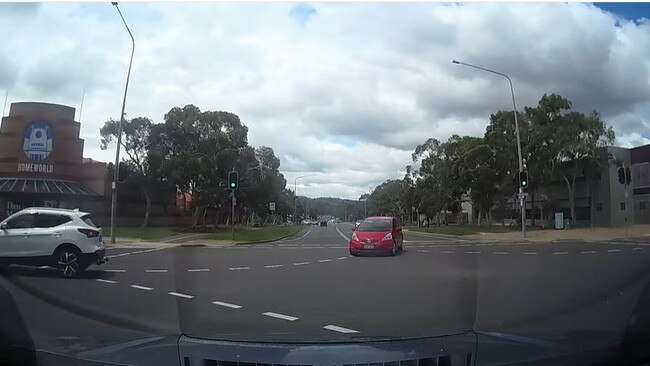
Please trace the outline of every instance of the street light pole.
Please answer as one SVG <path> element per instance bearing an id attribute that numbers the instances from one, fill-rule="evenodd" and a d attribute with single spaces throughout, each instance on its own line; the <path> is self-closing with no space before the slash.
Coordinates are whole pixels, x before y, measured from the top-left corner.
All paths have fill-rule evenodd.
<path id="1" fill-rule="evenodd" d="M 118 134 L 114 170 L 114 178 L 112 184 L 111 215 L 111 223 L 110 235 L 111 237 L 110 242 L 114 244 L 116 240 L 115 235 L 116 216 L 117 196 L 117 190 L 119 167 L 122 132 L 122 128 L 124 121 L 124 113 L 131 70 L 135 47 L 135 43 L 134 38 L 120 10 L 117 2 L 110 3 L 115 6 L 123 22 L 132 41 L 132 50 L 128 68 L 127 76 L 120 118 L 118 125 Z"/>
<path id="2" fill-rule="evenodd" d="M 297 214 L 297 180 L 299 179 L 308 177 L 316 175 L 317 174 L 309 174 L 307 175 L 299 176 L 294 179 L 294 222 L 297 218 L 296 216 Z"/>
<path id="3" fill-rule="evenodd" d="M 519 172 L 523 172 L 523 164 L 521 148 L 520 135 L 518 123 L 518 118 L 513 85 L 511 80 L 506 74 L 485 68 L 478 66 L 469 64 L 455 60 L 453 60 L 452 63 L 461 65 L 477 69 L 494 74 L 501 76 L 507 79 L 509 83 L 511 94 L 514 112 L 514 116 L 516 137 L 517 144 L 518 156 Z M 521 186 L 519 189 L 519 194 L 521 210 L 521 229 L 523 237 L 527 236 L 526 235 L 526 223 L 525 204 L 523 192 Z"/>

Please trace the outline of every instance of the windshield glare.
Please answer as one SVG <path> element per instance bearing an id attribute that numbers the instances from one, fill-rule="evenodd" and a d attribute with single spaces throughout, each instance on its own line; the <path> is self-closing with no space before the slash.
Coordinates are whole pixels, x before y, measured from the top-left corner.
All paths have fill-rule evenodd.
<path id="1" fill-rule="evenodd" d="M 382 219 L 378 220 L 368 219 L 364 221 L 359 225 L 358 231 L 367 232 L 386 232 L 391 230 L 391 220 Z"/>

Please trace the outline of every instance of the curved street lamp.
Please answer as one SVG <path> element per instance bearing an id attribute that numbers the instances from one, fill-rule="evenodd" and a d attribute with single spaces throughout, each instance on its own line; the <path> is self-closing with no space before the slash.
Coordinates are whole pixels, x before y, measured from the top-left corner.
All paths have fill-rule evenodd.
<path id="1" fill-rule="evenodd" d="M 523 170 L 523 166 L 521 148 L 520 136 L 518 124 L 518 119 L 514 92 L 513 85 L 511 80 L 506 74 L 485 68 L 478 66 L 469 64 L 455 60 L 453 60 L 452 63 L 461 65 L 473 68 L 501 76 L 507 79 L 509 83 L 513 105 L 516 136 L 518 153 L 519 172 L 521 173 Z M 521 229 L 523 237 L 527 236 L 526 235 L 525 212 L 525 205 L 523 193 L 521 187 L 519 189 L 519 194 L 521 209 L 521 223 L 522 227 Z"/>
<path id="2" fill-rule="evenodd" d="M 303 178 L 309 177 L 317 175 L 317 174 L 313 173 L 315 174 L 309 174 L 301 176 L 296 177 L 294 180 L 294 213 L 293 218 L 294 216 L 294 221 L 296 220 L 297 208 L 297 180 Z"/>
<path id="3" fill-rule="evenodd" d="M 112 5 L 115 6 L 121 18 L 132 41 L 132 50 L 128 68 L 125 88 L 119 124 L 118 125 L 118 132 L 116 153 L 114 169 L 114 178 L 112 184 L 111 216 L 110 231 L 110 235 L 111 237 L 110 242 L 114 244 L 116 240 L 115 235 L 116 216 L 117 196 L 117 189 L 119 168 L 120 152 L 122 132 L 122 128 L 124 121 L 124 113 L 131 70 L 135 47 L 135 41 L 133 36 L 120 10 L 117 2 L 111 2 Z"/>

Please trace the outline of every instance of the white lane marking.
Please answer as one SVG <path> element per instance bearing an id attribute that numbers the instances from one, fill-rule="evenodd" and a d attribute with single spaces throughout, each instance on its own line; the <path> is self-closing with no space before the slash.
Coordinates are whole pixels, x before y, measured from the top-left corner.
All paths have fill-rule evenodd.
<path id="1" fill-rule="evenodd" d="M 640 247 L 636 247 L 631 249 L 637 251 L 638 250 L 642 250 L 642 248 Z"/>
<path id="2" fill-rule="evenodd" d="M 207 235 L 202 233 L 200 234 L 182 235 L 162 241 L 160 242 L 165 243 L 167 243 L 173 241 L 185 239 L 198 236 Z"/>
<path id="3" fill-rule="evenodd" d="M 618 249 L 611 249 L 606 251 L 609 253 L 619 252 L 622 250 Z"/>
<path id="4" fill-rule="evenodd" d="M 354 330 L 338 326 L 334 325 L 327 325 L 322 328 L 337 332 L 344 333 L 359 333 L 359 331 Z"/>
<path id="5" fill-rule="evenodd" d="M 346 259 L 348 257 L 337 257 L 338 260 Z"/>
<path id="6" fill-rule="evenodd" d="M 293 248 L 297 247 L 298 244 L 279 244 L 279 247 L 295 247 Z"/>
<path id="7" fill-rule="evenodd" d="M 194 298 L 194 296 L 186 294 L 175 292 L 168 292 L 168 294 L 174 296 L 184 298 L 190 299 Z"/>
<path id="8" fill-rule="evenodd" d="M 466 251 L 467 254 L 481 254 L 481 251 Z"/>
<path id="9" fill-rule="evenodd" d="M 322 247 L 322 244 L 303 244 L 303 247 Z"/>
<path id="10" fill-rule="evenodd" d="M 301 238 L 301 239 L 306 237 L 307 235 L 311 233 L 311 229 L 307 231 Z"/>
<path id="11" fill-rule="evenodd" d="M 412 248 L 421 248 L 425 246 L 421 245 L 410 245 L 407 247 Z"/>
<path id="12" fill-rule="evenodd" d="M 123 269 L 104 269 L 103 272 L 120 273 L 124 273 L 127 271 Z"/>
<path id="13" fill-rule="evenodd" d="M 332 260 L 330 259 L 321 259 L 323 260 L 318 260 L 319 263 L 324 263 L 329 262 Z"/>
<path id="14" fill-rule="evenodd" d="M 301 249 L 322 249 L 324 248 L 320 246 L 316 247 L 310 246 L 306 246 L 308 247 L 304 247 Z"/>
<path id="15" fill-rule="evenodd" d="M 144 286 L 136 285 L 137 284 L 133 284 L 129 286 L 136 289 L 146 290 L 149 291 L 153 290 L 153 288 Z"/>
<path id="16" fill-rule="evenodd" d="M 507 252 L 493 252 L 494 255 L 506 255 L 509 253 Z"/>
<path id="17" fill-rule="evenodd" d="M 341 237 L 347 241 L 350 241 L 350 238 L 343 234 L 340 230 L 337 224 L 336 229 L 337 231 Z"/>
<path id="18" fill-rule="evenodd" d="M 242 306 L 225 302 L 218 301 L 214 301 L 211 303 L 217 305 L 234 309 L 238 309 L 242 308 Z"/>
<path id="19" fill-rule="evenodd" d="M 99 282 L 113 284 L 117 283 L 116 281 L 101 279 L 96 279 L 97 282 Z"/>
<path id="20" fill-rule="evenodd" d="M 205 268 L 202 268 L 198 269 L 189 269 L 186 271 L 191 272 L 207 272 L 211 270 L 206 268 Z"/>
<path id="21" fill-rule="evenodd" d="M 143 251 L 133 251 L 135 252 L 131 252 L 131 254 L 139 254 L 145 252 Z"/>
<path id="22" fill-rule="evenodd" d="M 125 256 L 130 255 L 132 254 L 129 252 L 126 253 L 123 253 L 115 255 L 117 257 Z"/>
<path id="23" fill-rule="evenodd" d="M 274 247 L 270 246 L 252 246 L 253 249 L 271 249 Z"/>
<path id="24" fill-rule="evenodd" d="M 446 254 L 451 254 L 454 252 L 452 251 L 441 251 L 441 253 Z"/>
<path id="25" fill-rule="evenodd" d="M 349 247 L 345 246 L 326 246 L 327 248 L 338 249 L 346 249 Z"/>
<path id="26" fill-rule="evenodd" d="M 155 251 L 158 249 L 150 249 L 148 250 L 143 251 L 146 253 Z"/>
<path id="27" fill-rule="evenodd" d="M 635 244 L 634 245 L 646 246 L 650 246 L 650 243 L 646 243 L 632 242 L 615 242 L 613 241 L 608 243 L 612 244 L 627 245 Z"/>
<path id="28" fill-rule="evenodd" d="M 539 253 L 537 252 L 524 252 L 523 255 L 536 255 Z"/>
<path id="29" fill-rule="evenodd" d="M 290 321 L 294 321 L 299 319 L 299 318 L 287 315 L 271 312 L 264 312 L 263 315 L 276 318 L 285 320 Z"/>
<path id="30" fill-rule="evenodd" d="M 48 267 L 50 266 L 45 265 L 37 267 L 40 269 L 50 268 Z"/>
<path id="31" fill-rule="evenodd" d="M 148 269 L 144 271 L 148 273 L 166 273 L 169 271 L 166 269 Z"/>
<path id="32" fill-rule="evenodd" d="M 430 250 L 417 250 L 417 252 L 426 253 L 430 252 L 428 251 Z"/>
<path id="33" fill-rule="evenodd" d="M 284 266 L 280 264 L 275 264 L 277 265 L 265 265 L 264 268 L 278 268 Z"/>
<path id="34" fill-rule="evenodd" d="M 229 270 L 248 270 L 251 268 L 249 267 L 230 267 Z"/>
<path id="35" fill-rule="evenodd" d="M 580 253 L 585 254 L 594 254 L 597 252 L 595 251 L 591 250 L 593 251 L 583 251 Z"/>
<path id="36" fill-rule="evenodd" d="M 295 266 L 306 265 L 310 264 L 310 262 L 298 262 L 294 263 Z"/>
<path id="37" fill-rule="evenodd" d="M 569 253 L 565 251 L 563 252 L 553 252 L 554 255 L 564 255 Z"/>

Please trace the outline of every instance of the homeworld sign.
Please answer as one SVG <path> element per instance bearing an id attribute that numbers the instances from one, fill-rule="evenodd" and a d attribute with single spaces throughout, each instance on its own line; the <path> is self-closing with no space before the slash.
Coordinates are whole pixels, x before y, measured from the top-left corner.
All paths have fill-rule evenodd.
<path id="1" fill-rule="evenodd" d="M 23 151 L 25 156 L 36 163 L 18 163 L 18 172 L 29 172 L 52 173 L 55 167 L 51 164 L 45 164 L 41 163 L 49 156 L 53 149 L 54 131 L 48 122 L 36 120 L 25 128 L 23 135 Z"/>

